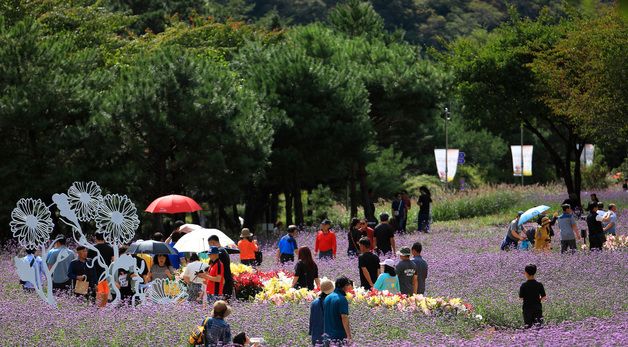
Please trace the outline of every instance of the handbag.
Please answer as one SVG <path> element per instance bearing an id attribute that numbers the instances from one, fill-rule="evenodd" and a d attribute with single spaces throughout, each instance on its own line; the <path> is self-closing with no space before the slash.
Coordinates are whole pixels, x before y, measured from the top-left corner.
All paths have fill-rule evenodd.
<path id="1" fill-rule="evenodd" d="M 87 295 L 89 287 L 89 284 L 87 280 L 76 280 L 74 291 L 74 293 L 82 295 Z"/>

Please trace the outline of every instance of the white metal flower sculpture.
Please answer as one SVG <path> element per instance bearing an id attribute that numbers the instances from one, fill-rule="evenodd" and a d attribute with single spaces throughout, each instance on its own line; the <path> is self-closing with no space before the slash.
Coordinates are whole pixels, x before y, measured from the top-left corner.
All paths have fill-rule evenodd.
<path id="1" fill-rule="evenodd" d="M 42 258 L 46 259 L 49 251 L 56 240 L 49 244 L 50 236 L 54 226 L 51 216 L 50 207 L 56 206 L 59 211 L 60 221 L 71 228 L 73 237 L 78 244 L 96 252 L 95 262 L 107 270 L 103 274 L 99 280 L 107 280 L 112 290 L 116 292 L 116 301 L 119 300 L 120 294 L 113 280 L 114 269 L 123 265 L 124 260 L 129 259 L 129 264 L 135 265 L 135 261 L 131 256 L 119 257 L 118 247 L 132 239 L 139 224 L 136 207 L 127 196 L 117 194 L 102 196 L 101 189 L 95 182 L 76 182 L 69 188 L 68 193 L 52 194 L 53 205 L 47 207 L 41 200 L 29 199 L 20 199 L 11 215 L 12 219 L 10 224 L 13 235 L 24 248 L 41 249 Z M 18 274 L 23 281 L 33 282 L 41 271 L 45 274 L 47 281 L 46 287 L 41 281 L 35 281 L 35 290 L 42 299 L 52 306 L 56 305 L 56 301 L 52 293 L 52 274 L 56 268 L 66 257 L 60 254 L 50 269 L 46 265 L 41 270 L 31 264 L 24 263 L 21 258 L 14 258 Z M 96 247 L 90 243 L 82 229 L 81 222 L 90 222 L 95 221 L 98 229 L 104 234 L 106 240 L 112 244 L 116 261 L 108 266 Z M 137 295 L 141 302 L 145 298 L 141 290 Z M 95 266 L 93 261 L 88 267 Z"/>
<path id="2" fill-rule="evenodd" d="M 122 196 L 115 194 L 109 194 L 103 198 L 95 217 L 97 229 L 103 233 L 105 240 L 110 243 L 117 244 L 123 244 L 128 242 L 132 239 L 139 224 L 139 220 L 137 216 L 137 209 L 130 199 L 126 195 Z"/>
<path id="3" fill-rule="evenodd" d="M 188 297 L 186 285 L 178 281 L 173 281 L 165 279 L 156 279 L 149 284 L 149 288 L 145 291 L 146 299 L 153 303 L 162 304 L 179 303 Z"/>
<path id="4" fill-rule="evenodd" d="M 79 221 L 86 222 L 91 220 L 95 217 L 102 200 L 102 194 L 101 189 L 95 182 L 92 181 L 88 182 L 75 182 L 68 190 L 68 194 L 70 206 L 75 212 Z"/>
<path id="5" fill-rule="evenodd" d="M 10 223 L 11 230 L 14 236 L 23 247 L 34 249 L 39 248 L 47 242 L 54 227 L 49 208 L 40 199 L 36 200 L 29 198 L 19 200 L 16 207 L 11 214 L 12 221 Z"/>

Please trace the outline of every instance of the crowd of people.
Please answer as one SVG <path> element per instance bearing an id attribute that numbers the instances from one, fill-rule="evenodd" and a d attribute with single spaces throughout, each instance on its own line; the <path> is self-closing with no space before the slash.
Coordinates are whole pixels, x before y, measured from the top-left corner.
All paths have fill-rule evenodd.
<path id="1" fill-rule="evenodd" d="M 586 210 L 588 214 L 584 217 L 581 212 L 582 208 L 572 199 L 565 200 L 561 206 L 562 212 L 549 216 L 544 212 L 540 214 L 536 220 L 537 227 L 525 228 L 525 223 L 520 223 L 520 219 L 525 212 L 519 211 L 515 219 L 510 222 L 500 248 L 504 251 L 517 248 L 548 252 L 552 249 L 551 239 L 556 236 L 553 226 L 558 225 L 558 231 L 561 253 L 577 251 L 577 241 L 581 240 L 585 246 L 587 238 L 589 243 L 588 249 L 601 251 L 608 235 L 616 235 L 617 225 L 617 206 L 612 203 L 608 205 L 608 210 L 604 210 L 604 204 L 598 200 L 596 194 L 591 194 L 591 200 L 588 204 Z M 587 229 L 578 230 L 577 219 L 582 219 L 586 221 Z"/>
<path id="2" fill-rule="evenodd" d="M 211 236 L 208 241 L 208 251 L 201 254 L 133 254 L 137 266 L 135 270 L 119 269 L 113 279 L 123 300 L 128 300 L 134 293 L 136 286 L 132 283 L 141 278 L 144 284 L 159 279 L 174 279 L 178 269 L 186 267 L 179 277 L 187 286 L 188 300 L 193 303 L 201 303 L 213 309 L 201 324 L 202 342 L 205 346 L 225 345 L 254 346 L 260 342 L 250 338 L 243 332 L 233 336 L 226 319 L 232 311 L 228 304 L 234 293 L 234 281 L 231 271 L 231 257 L 221 244 L 218 236 Z M 372 229 L 366 219 L 352 218 L 346 234 L 348 244 L 347 255 L 355 260 L 360 284 L 364 289 L 406 295 L 425 294 L 429 266 L 422 256 L 423 245 L 419 242 L 398 247 L 395 237 L 396 233 L 404 231 L 410 203 L 403 191 L 392 204 L 393 218 L 386 212 L 379 214 L 379 223 Z M 281 264 L 295 266 L 292 287 L 319 291 L 320 296 L 310 304 L 309 334 L 313 345 L 323 344 L 327 341 L 344 341 L 352 338 L 349 320 L 349 306 L 345 295 L 353 289 L 353 281 L 343 275 L 333 283 L 320 276 L 317 261 L 332 261 L 337 257 L 339 235 L 332 228 L 332 222 L 325 218 L 316 234 L 313 248 L 298 245 L 295 237 L 298 231 L 297 226 L 291 224 L 277 242 L 276 261 Z M 562 213 L 541 213 L 535 220 L 537 227 L 525 229 L 524 223 L 519 223 L 523 212 L 510 222 L 501 249 L 528 248 L 543 252 L 551 251 L 553 237 L 559 236 L 561 253 L 577 250 L 577 240 L 588 237 L 590 249 L 601 249 L 607 235 L 616 235 L 617 207 L 611 203 L 606 210 L 593 194 L 587 207 L 588 215 L 584 218 L 589 230 L 577 230 L 578 206 L 568 199 L 561 205 Z M 53 290 L 68 292 L 93 300 L 104 274 L 114 259 L 113 247 L 106 243 L 102 234 L 95 234 L 95 246 L 105 263 L 95 261 L 97 253 L 82 246 L 76 247 L 74 252 L 68 250 L 65 238 L 59 236 L 45 260 L 37 256 L 34 250 L 27 250 L 24 260 L 40 270 L 47 265 L 52 273 Z M 523 301 L 523 316 L 527 327 L 542 323 L 542 301 L 547 297 L 543 285 L 534 279 L 537 268 L 532 264 L 525 267 L 526 282 L 521 285 L 519 296 Z M 243 228 L 238 243 L 240 263 L 256 267 L 261 263 L 260 247 L 249 229 Z M 432 198 L 428 189 L 423 189 L 419 204 L 418 229 L 429 232 L 429 207 Z M 178 230 L 184 223 L 176 221 L 173 233 L 165 241 L 162 233 L 154 233 L 153 239 L 174 245 L 182 235 Z M 34 291 L 35 283 L 23 282 L 24 291 Z M 35 281 L 43 280 L 44 272 L 40 271 Z M 127 247 L 122 247 L 118 254 L 124 254 Z M 201 256 L 210 258 L 208 262 L 201 261 Z"/>

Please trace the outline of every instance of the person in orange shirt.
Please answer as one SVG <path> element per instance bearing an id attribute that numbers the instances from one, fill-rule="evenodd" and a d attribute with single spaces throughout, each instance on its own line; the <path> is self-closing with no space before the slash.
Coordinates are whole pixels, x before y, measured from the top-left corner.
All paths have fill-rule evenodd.
<path id="1" fill-rule="evenodd" d="M 253 235 L 248 228 L 243 228 L 241 232 L 240 239 L 237 245 L 240 251 L 240 259 L 241 263 L 245 265 L 254 266 L 258 265 L 256 261 L 255 253 L 259 248 L 256 240 L 253 239 Z"/>
<path id="2" fill-rule="evenodd" d="M 315 243 L 315 250 L 314 255 L 318 254 L 319 259 L 330 259 L 336 256 L 337 243 L 336 242 L 336 236 L 334 232 L 330 230 L 331 225 L 331 221 L 325 219 L 321 224 L 321 230 L 318 232 Z"/>

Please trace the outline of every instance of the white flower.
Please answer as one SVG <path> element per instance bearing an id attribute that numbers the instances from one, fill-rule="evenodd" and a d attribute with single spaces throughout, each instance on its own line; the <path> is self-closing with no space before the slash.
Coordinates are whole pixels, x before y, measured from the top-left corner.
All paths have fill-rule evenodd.
<path id="1" fill-rule="evenodd" d="M 92 220 L 95 217 L 102 199 L 102 194 L 101 189 L 95 182 L 91 181 L 89 182 L 74 182 L 68 191 L 68 195 L 71 208 L 74 210 L 79 220 L 85 222 Z"/>
<path id="2" fill-rule="evenodd" d="M 9 224 L 14 237 L 18 238 L 19 244 L 26 248 L 34 248 L 39 247 L 47 242 L 54 226 L 49 209 L 40 199 L 35 200 L 31 198 L 18 200 L 17 206 L 11 213 L 12 220 Z"/>
<path id="3" fill-rule="evenodd" d="M 474 318 L 479 321 L 481 321 L 483 319 L 482 315 L 478 314 L 474 316 Z"/>
<path id="4" fill-rule="evenodd" d="M 121 196 L 117 194 L 109 194 L 104 196 L 95 217 L 97 229 L 102 233 L 107 242 L 115 244 L 123 244 L 129 242 L 133 237 L 139 225 L 139 221 L 136 208 L 132 201 L 125 195 Z"/>

